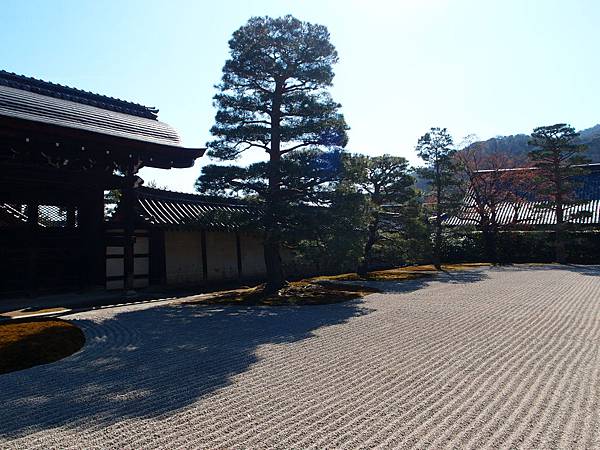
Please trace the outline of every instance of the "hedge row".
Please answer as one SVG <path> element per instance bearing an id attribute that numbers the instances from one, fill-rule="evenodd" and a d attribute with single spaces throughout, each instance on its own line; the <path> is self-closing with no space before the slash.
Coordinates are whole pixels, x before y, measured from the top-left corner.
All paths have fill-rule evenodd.
<path id="1" fill-rule="evenodd" d="M 498 258 L 501 263 L 521 263 L 536 262 L 545 263 L 554 261 L 554 233 L 544 231 L 530 231 L 528 232 L 502 232 L 499 237 L 498 244 Z M 446 236 L 443 257 L 446 262 L 474 262 L 485 261 L 486 257 L 481 233 L 451 233 Z M 567 233 L 568 262 L 579 264 L 600 264 L 600 232 L 571 232 Z"/>

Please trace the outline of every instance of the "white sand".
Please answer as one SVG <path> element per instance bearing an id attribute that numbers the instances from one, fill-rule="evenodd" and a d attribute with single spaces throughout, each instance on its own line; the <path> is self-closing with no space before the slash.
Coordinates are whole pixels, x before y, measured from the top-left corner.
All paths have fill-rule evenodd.
<path id="1" fill-rule="evenodd" d="M 171 304 L 135 306 L 81 313 L 70 317 L 84 328 L 88 340 L 82 351 L 62 361 L 0 376 L 0 448 L 308 448 L 445 448 L 600 448 L 600 268 L 535 267 L 527 268 L 485 269 L 441 277 L 437 280 L 386 285 L 397 292 L 371 295 L 355 303 L 295 308 L 216 308 Z"/>

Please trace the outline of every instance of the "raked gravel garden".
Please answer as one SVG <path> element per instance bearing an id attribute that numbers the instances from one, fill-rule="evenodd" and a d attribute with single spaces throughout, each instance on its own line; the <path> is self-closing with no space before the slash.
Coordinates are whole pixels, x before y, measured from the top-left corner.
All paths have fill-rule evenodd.
<path id="1" fill-rule="evenodd" d="M 226 306 L 162 302 L 86 311 L 64 317 L 85 331 L 86 343 L 80 351 L 60 361 L 0 375 L 0 447 L 9 448 L 465 448 L 600 448 L 600 267 L 526 266 L 522 267 L 485 267 L 403 282 L 375 282 L 384 291 L 341 303 L 297 306 Z"/>

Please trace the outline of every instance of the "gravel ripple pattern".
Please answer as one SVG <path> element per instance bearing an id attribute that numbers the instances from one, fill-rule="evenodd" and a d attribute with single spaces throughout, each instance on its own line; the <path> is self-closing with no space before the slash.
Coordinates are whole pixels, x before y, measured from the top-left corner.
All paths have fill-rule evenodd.
<path id="1" fill-rule="evenodd" d="M 83 328 L 88 342 L 81 351 L 59 362 L 0 376 L 0 448 L 541 448 L 600 448 L 600 267 L 536 266 L 486 269 L 442 275 L 435 279 L 383 284 L 387 291 L 353 302 L 323 306 L 226 308 L 170 303 L 128 306 L 80 313 L 67 317 Z"/>

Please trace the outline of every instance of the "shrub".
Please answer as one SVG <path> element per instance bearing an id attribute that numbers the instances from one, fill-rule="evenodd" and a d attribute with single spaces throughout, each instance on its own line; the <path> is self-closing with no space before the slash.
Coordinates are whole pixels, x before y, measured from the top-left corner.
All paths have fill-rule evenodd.
<path id="1" fill-rule="evenodd" d="M 532 262 L 543 263 L 553 262 L 555 253 L 554 248 L 554 233 L 550 231 L 508 231 L 499 233 L 498 246 L 498 254 L 500 263 L 528 263 Z M 484 248 L 482 234 L 478 232 L 448 232 L 443 251 L 444 262 L 476 262 L 485 260 Z M 570 231 L 566 237 L 569 263 L 588 264 L 600 264 L 600 231 Z"/>

